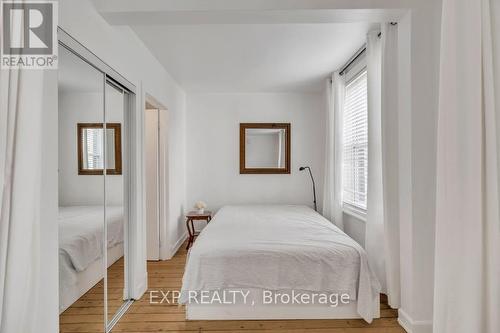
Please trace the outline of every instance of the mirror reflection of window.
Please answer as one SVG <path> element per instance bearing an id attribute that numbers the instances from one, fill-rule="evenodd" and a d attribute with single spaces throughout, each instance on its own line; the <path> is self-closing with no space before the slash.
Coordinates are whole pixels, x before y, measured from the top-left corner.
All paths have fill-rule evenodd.
<path id="1" fill-rule="evenodd" d="M 82 141 L 83 147 L 83 168 L 91 170 L 99 170 L 104 168 L 104 152 L 102 148 L 103 138 L 102 134 L 104 130 L 96 128 L 85 128 L 83 131 Z M 108 169 L 115 169 L 115 133 L 114 129 L 107 128 L 106 131 L 106 147 L 107 145 L 106 165 Z"/>
<path id="2" fill-rule="evenodd" d="M 103 139 L 102 133 L 102 129 L 86 128 L 83 131 L 83 141 L 82 143 L 84 147 L 83 150 L 84 151 L 83 158 L 83 165 L 85 169 L 89 169 L 93 170 L 98 169 L 103 169 L 104 165 L 103 161 L 104 161 L 103 157 L 104 153 L 102 145 Z"/>
<path id="3" fill-rule="evenodd" d="M 247 168 L 285 168 L 285 160 L 284 156 L 285 152 L 285 129 L 246 129 L 246 145 L 245 150 L 246 154 L 245 159 Z"/>

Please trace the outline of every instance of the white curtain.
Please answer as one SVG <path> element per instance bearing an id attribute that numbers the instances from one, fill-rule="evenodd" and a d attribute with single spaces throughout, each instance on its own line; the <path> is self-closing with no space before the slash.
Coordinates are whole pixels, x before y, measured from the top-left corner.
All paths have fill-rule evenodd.
<path id="1" fill-rule="evenodd" d="M 326 111 L 326 139 L 324 189 L 322 215 L 331 221 L 342 230 L 343 228 L 342 191 L 342 119 L 345 85 L 344 77 L 335 72 L 332 76 L 332 78 L 327 80 L 325 93 L 327 110 Z"/>
<path id="2" fill-rule="evenodd" d="M 400 254 L 399 201 L 399 149 L 398 140 L 399 136 L 398 103 L 399 96 L 398 91 L 398 32 L 397 25 L 386 23 L 382 25 L 381 45 L 382 51 L 381 59 L 382 71 L 381 79 L 382 85 L 381 97 L 382 157 L 384 220 L 384 246 L 388 304 L 393 308 L 400 308 Z"/>
<path id="3" fill-rule="evenodd" d="M 380 281 L 382 288 L 382 292 L 388 295 L 389 306 L 396 308 L 400 306 L 399 224 L 398 159 L 398 123 L 397 26 L 388 23 L 382 25 L 381 38 L 376 31 L 368 33 L 367 42 L 368 104 L 368 194 L 365 245 L 370 265 Z"/>
<path id="4" fill-rule="evenodd" d="M 367 214 L 365 241 L 365 247 L 368 257 L 370 266 L 377 276 L 382 287 L 382 292 L 386 293 L 387 287 L 385 269 L 384 222 L 384 210 L 382 172 L 382 143 L 381 86 L 382 79 L 381 76 L 381 42 L 376 31 L 371 31 L 367 37 L 367 45 L 366 56 L 367 62 L 368 88 L 368 181 Z"/>
<path id="5" fill-rule="evenodd" d="M 439 117 L 438 124 L 436 231 L 435 250 L 434 331 L 442 333 L 467 333 L 471 332 L 492 333 L 500 332 L 500 217 L 499 213 L 500 83 L 500 0 L 444 0 L 442 14 Z"/>
<path id="6" fill-rule="evenodd" d="M 46 326 L 40 325 L 41 307 L 52 303 L 43 300 L 41 291 L 45 286 L 40 285 L 41 266 L 40 229 L 41 216 L 43 207 L 40 207 L 42 193 L 42 117 L 44 89 L 44 70 L 0 69 L 0 76 L 0 332 L 35 332 L 46 331 Z M 19 34 L 23 33 L 23 29 L 14 26 L 23 22 L 12 22 L 11 31 Z"/>
<path id="7" fill-rule="evenodd" d="M 39 289 L 40 261 L 40 198 L 42 194 L 41 183 L 42 145 L 41 146 L 42 125 L 43 70 L 1 70 L 1 93 L 0 106 L 1 110 L 0 169 L 0 206 L 0 332 L 37 332 L 40 328 L 36 327 Z"/>

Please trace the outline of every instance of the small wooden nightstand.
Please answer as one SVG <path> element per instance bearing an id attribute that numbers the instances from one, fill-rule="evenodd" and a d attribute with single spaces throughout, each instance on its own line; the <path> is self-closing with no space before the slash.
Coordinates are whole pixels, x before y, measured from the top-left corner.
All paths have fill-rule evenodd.
<path id="1" fill-rule="evenodd" d="M 195 233 L 194 225 L 193 221 L 196 220 L 203 220 L 207 221 L 207 225 L 210 221 L 212 217 L 212 213 L 209 211 L 205 211 L 205 212 L 201 214 L 195 211 L 190 211 L 186 216 L 186 225 L 188 230 L 189 236 L 188 244 L 186 249 L 189 249 L 192 244 L 193 244 L 195 236 L 196 236 L 200 233 Z"/>

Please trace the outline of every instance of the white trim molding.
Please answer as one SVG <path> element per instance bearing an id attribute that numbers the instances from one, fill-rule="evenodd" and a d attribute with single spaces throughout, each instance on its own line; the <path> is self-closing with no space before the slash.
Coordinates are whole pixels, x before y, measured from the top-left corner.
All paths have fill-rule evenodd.
<path id="1" fill-rule="evenodd" d="M 170 259 L 174 256 L 185 241 L 187 238 L 187 232 L 184 232 L 183 234 L 172 247 L 168 259 Z"/>
<path id="2" fill-rule="evenodd" d="M 342 208 L 344 213 L 351 216 L 356 218 L 366 223 L 366 211 L 364 212 L 348 204 L 346 204 L 344 203 Z"/>
<path id="3" fill-rule="evenodd" d="M 147 271 L 142 278 L 138 279 L 137 280 L 134 286 L 134 288 L 131 292 L 131 298 L 135 300 L 139 300 L 147 290 L 148 286 L 148 276 Z"/>
<path id="4" fill-rule="evenodd" d="M 432 320 L 414 320 L 405 312 L 400 308 L 398 311 L 398 322 L 403 328 L 406 332 L 411 333 L 432 333 Z"/>

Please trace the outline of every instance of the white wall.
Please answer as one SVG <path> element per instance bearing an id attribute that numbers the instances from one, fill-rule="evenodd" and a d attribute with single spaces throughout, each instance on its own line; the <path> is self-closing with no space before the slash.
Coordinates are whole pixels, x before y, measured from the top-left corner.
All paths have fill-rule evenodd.
<path id="1" fill-rule="evenodd" d="M 419 332 L 432 332 L 433 300 L 435 208 L 436 168 L 436 135 L 437 131 L 439 52 L 441 1 L 437 1 L 427 1 L 416 5 L 398 24 L 400 35 L 398 40 L 400 53 L 399 75 L 400 99 L 400 131 L 399 135 L 400 153 L 399 163 L 400 169 L 399 179 L 400 187 L 400 225 L 401 305 L 399 312 L 399 321 L 408 331 Z"/>
<path id="2" fill-rule="evenodd" d="M 206 201 L 210 210 L 216 210 L 225 205 L 234 204 L 278 204 L 283 203 L 312 205 L 312 195 L 311 182 L 307 172 L 299 172 L 298 168 L 303 165 L 308 165 L 312 168 L 317 184 L 318 204 L 322 199 L 322 190 L 324 142 L 324 114 L 322 94 L 307 94 L 285 93 L 279 94 L 249 93 L 247 94 L 199 94 L 187 95 L 187 121 L 189 134 L 187 138 L 187 203 L 190 208 L 198 200 Z M 291 122 L 291 174 L 265 175 L 239 174 L 239 125 L 243 122 Z"/>
<path id="3" fill-rule="evenodd" d="M 366 221 L 359 218 L 350 214 L 344 212 L 343 215 L 344 232 L 349 235 L 353 239 L 364 248 L 365 243 Z"/>
<path id="4" fill-rule="evenodd" d="M 84 205 L 102 205 L 104 201 L 104 177 L 97 175 L 78 175 L 77 136 L 77 123 L 103 123 L 103 93 L 67 92 L 59 92 L 59 206 Z M 121 123 L 122 145 L 126 141 L 123 121 L 124 111 L 123 94 L 113 93 L 107 89 L 106 102 L 106 119 L 108 123 Z M 123 205 L 123 175 L 106 175 L 106 205 Z M 126 163 L 123 159 L 122 155 L 122 163 Z"/>
<path id="5" fill-rule="evenodd" d="M 397 2 L 390 0 L 364 0 L 356 1 L 345 0 L 332 2 L 336 8 L 409 8 L 410 12 L 404 21 L 410 33 L 404 38 L 410 72 L 403 74 L 405 81 L 400 83 L 407 94 L 405 108 L 412 121 L 404 124 L 401 137 L 408 153 L 400 165 L 408 182 L 400 186 L 404 189 L 401 206 L 404 211 L 401 218 L 406 227 L 401 230 L 401 267 L 411 278 L 403 278 L 402 284 L 403 298 L 401 309 L 407 315 L 405 324 L 422 332 L 430 332 L 432 316 L 435 191 L 435 167 L 439 48 L 441 0 L 408 0 Z M 170 241 L 183 233 L 184 227 L 181 215 L 185 205 L 184 176 L 185 154 L 183 149 L 185 142 L 185 94 L 135 35 L 126 27 L 112 27 L 101 18 L 88 0 L 61 0 L 59 8 L 60 26 L 131 81 L 138 86 L 138 112 L 144 104 L 144 94 L 148 92 L 169 108 L 169 156 L 170 160 L 169 177 L 172 196 L 168 201 L 170 223 L 168 231 Z M 44 286 L 45 299 L 57 300 L 57 218 L 56 209 L 57 199 L 55 182 L 57 165 L 49 161 L 57 161 L 55 149 L 51 149 L 42 168 L 44 179 L 44 189 L 41 202 L 45 208 L 43 217 L 41 247 L 45 268 L 39 282 Z M 57 132 L 57 108 L 53 107 L 57 103 L 56 80 L 52 75 L 47 81 L 47 99 L 44 120 L 53 120 L 46 123 L 47 130 L 43 141 L 53 148 L 57 143 L 54 136 Z M 57 303 L 44 301 L 45 308 L 40 313 L 40 331 L 53 332 L 57 322 Z M 190 197 L 188 207 L 194 202 Z"/>
<path id="6" fill-rule="evenodd" d="M 168 191 L 163 194 L 163 199 L 167 201 L 163 203 L 165 206 L 166 222 L 160 236 L 161 240 L 161 259 L 168 259 L 172 257 L 178 248 L 186 238 L 187 232 L 185 224 L 185 214 L 189 207 L 186 207 L 186 146 L 185 138 L 186 132 L 186 115 L 185 111 L 186 107 L 185 95 L 183 93 L 182 97 L 174 100 L 170 103 L 164 103 L 168 109 L 166 110 L 160 110 L 160 127 L 165 130 L 161 135 L 161 139 L 167 142 L 160 143 L 160 150 L 165 144 L 165 161 L 164 165 L 168 168 L 166 177 L 163 177 L 163 181 L 167 183 L 162 186 Z"/>

